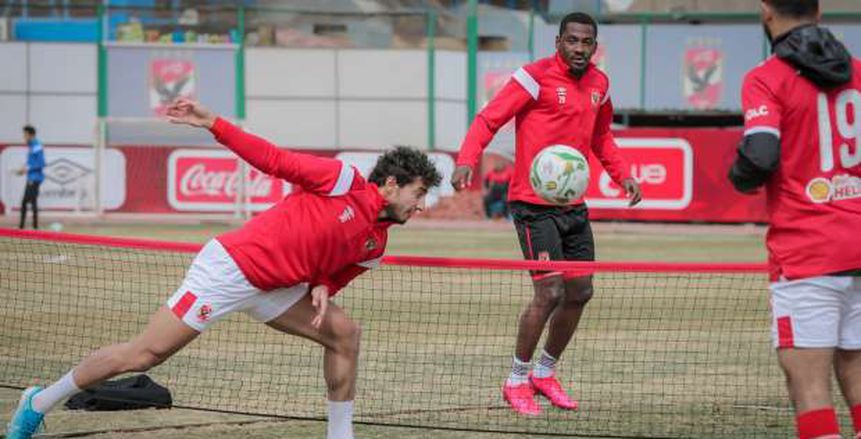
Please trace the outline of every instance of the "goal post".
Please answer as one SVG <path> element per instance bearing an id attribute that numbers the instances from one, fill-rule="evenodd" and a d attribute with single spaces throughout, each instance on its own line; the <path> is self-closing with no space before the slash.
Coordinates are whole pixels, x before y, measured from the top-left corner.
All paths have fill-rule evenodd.
<path id="1" fill-rule="evenodd" d="M 198 6 L 192 12 L 153 7 L 120 7 L 99 5 L 98 73 L 98 113 L 94 155 L 96 189 L 92 210 L 98 215 L 117 210 L 118 206 L 105 202 L 111 196 L 103 191 L 123 191 L 121 206 L 125 206 L 134 195 L 124 189 L 133 182 L 127 180 L 137 174 L 139 165 L 126 154 L 129 149 L 136 149 L 138 155 L 147 148 L 217 148 L 211 137 L 200 130 L 168 124 L 164 118 L 167 107 L 175 98 L 188 97 L 200 101 L 209 108 L 242 126 L 245 118 L 245 88 L 244 55 L 245 13 L 244 6 Z M 218 212 L 226 217 L 245 218 L 249 213 L 246 185 L 249 173 L 247 166 L 239 159 L 235 165 L 236 187 L 231 193 L 234 203 Z M 110 166 L 125 166 L 124 181 L 106 182 Z M 153 213 L 168 212 L 155 205 Z M 122 158 L 121 163 L 111 159 L 112 155 Z"/>

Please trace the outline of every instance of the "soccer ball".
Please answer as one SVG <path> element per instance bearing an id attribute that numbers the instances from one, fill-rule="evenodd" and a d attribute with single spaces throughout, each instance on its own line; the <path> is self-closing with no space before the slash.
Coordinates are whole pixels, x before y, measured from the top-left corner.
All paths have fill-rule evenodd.
<path id="1" fill-rule="evenodd" d="M 530 182 L 535 193 L 543 199 L 556 205 L 565 205 L 582 197 L 587 189 L 590 175 L 588 161 L 577 149 L 564 145 L 552 145 L 541 150 L 534 158 L 530 168 Z"/>

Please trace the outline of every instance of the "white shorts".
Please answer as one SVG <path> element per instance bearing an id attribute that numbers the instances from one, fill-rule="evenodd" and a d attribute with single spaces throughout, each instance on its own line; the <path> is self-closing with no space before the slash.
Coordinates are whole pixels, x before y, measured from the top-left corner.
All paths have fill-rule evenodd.
<path id="1" fill-rule="evenodd" d="M 861 350 L 861 277 L 843 276 L 822 276 L 791 281 L 781 280 L 770 285 L 772 312 L 772 333 L 774 346 L 778 348 L 838 348 L 848 350 Z"/>
<path id="2" fill-rule="evenodd" d="M 267 322 L 281 315 L 308 293 L 308 283 L 303 283 L 290 287 L 265 292 L 251 285 L 232 258 L 218 241 L 214 239 L 209 241 L 197 255 L 191 265 L 182 284 L 167 302 L 167 306 L 185 323 L 192 328 L 201 332 L 220 319 L 235 311 L 241 311 L 262 322 Z"/>

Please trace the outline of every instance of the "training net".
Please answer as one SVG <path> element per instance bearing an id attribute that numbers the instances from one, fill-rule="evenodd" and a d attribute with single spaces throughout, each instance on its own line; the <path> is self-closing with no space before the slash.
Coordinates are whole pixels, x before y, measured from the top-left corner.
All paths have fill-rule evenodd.
<path id="1" fill-rule="evenodd" d="M 519 315 L 533 295 L 528 270 L 539 262 L 462 260 L 397 257 L 387 259 L 382 267 L 358 278 L 334 300 L 363 326 L 356 412 L 356 422 L 436 428 L 594 437 L 789 437 L 793 431 L 792 415 L 770 341 L 766 277 L 761 265 L 593 264 L 595 292 L 572 342 L 557 367 L 562 382 L 582 404 L 578 412 L 563 412 L 542 401 L 542 415 L 530 420 L 515 415 L 503 403 L 500 388 L 509 371 Z M 148 318 L 179 285 L 198 246 L 0 229 L 0 385 L 15 388 L 54 381 L 94 348 L 129 339 L 144 327 Z M 148 373 L 171 390 L 178 406 L 310 419 L 325 419 L 325 387 L 322 371 L 322 348 L 305 340 L 277 332 L 238 313 L 222 321 L 167 362 Z"/>

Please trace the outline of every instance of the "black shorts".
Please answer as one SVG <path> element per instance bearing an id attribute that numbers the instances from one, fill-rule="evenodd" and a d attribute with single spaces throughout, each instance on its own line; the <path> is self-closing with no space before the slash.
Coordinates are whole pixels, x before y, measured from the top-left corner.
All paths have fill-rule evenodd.
<path id="1" fill-rule="evenodd" d="M 594 261 L 595 257 L 594 241 L 588 216 L 588 211 L 585 204 L 561 207 L 537 205 L 518 201 L 510 202 L 511 212 L 518 235 L 522 251 L 526 259 L 533 260 Z M 541 272 L 533 272 L 533 276 Z"/>

